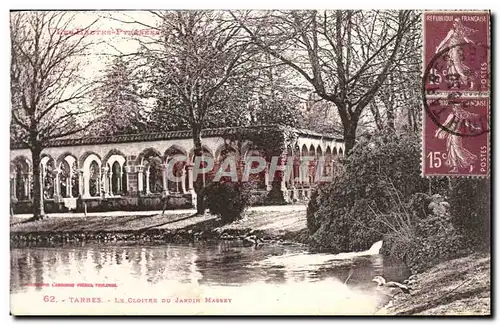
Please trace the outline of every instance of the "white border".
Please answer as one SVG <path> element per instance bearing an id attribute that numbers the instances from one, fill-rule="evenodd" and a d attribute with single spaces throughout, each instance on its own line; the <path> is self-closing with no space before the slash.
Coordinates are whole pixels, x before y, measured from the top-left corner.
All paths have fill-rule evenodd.
<path id="1" fill-rule="evenodd" d="M 175 2 L 143 0 L 135 1 L 105 2 L 101 0 L 72 1 L 52 0 L 36 1 L 16 0 L 14 1 L 1 1 L 2 10 L 0 16 L 2 28 L 0 34 L 3 49 L 0 53 L 2 71 L 1 75 L 2 85 L 0 89 L 1 97 L 4 107 L 0 109 L 1 133 L 0 140 L 2 153 L 0 178 L 2 177 L 0 199 L 3 210 L 2 243 L 2 259 L 4 266 L 1 270 L 3 276 L 0 282 L 2 286 L 1 306 L 2 324 L 10 324 L 15 321 L 9 314 L 9 284 L 8 280 L 10 273 L 9 266 L 10 262 L 9 255 L 8 199 L 9 185 L 8 175 L 9 139 L 9 65 L 10 61 L 8 20 L 9 16 L 8 9 L 94 9 L 98 8 L 107 9 L 134 9 L 157 8 L 188 9 L 200 8 L 221 9 L 243 9 L 247 8 L 264 9 L 273 9 L 277 8 L 296 9 L 316 8 L 329 9 L 361 9 L 384 8 L 411 9 L 491 9 L 494 16 L 498 17 L 500 1 L 482 0 L 457 0 L 451 1 L 421 0 L 417 2 L 405 2 L 385 0 L 381 1 L 321 1 L 317 0 L 299 1 L 281 1 L 257 0 L 246 2 L 212 0 L 208 2 L 186 0 Z M 100 324 L 115 320 L 123 323 L 124 319 L 86 319 L 82 321 Z M 495 105 L 498 101 L 498 82 L 493 82 L 495 99 L 491 110 L 496 110 Z M 180 322 L 190 322 L 194 320 L 164 319 L 158 319 L 159 322 L 175 323 Z M 33 319 L 25 319 L 22 324 L 28 324 L 41 321 L 48 323 L 55 321 L 51 319 L 37 320 Z M 455 322 L 455 319 L 432 319 L 425 322 L 440 324 L 447 321 Z M 274 323 L 280 321 L 288 322 L 289 319 L 280 320 L 276 319 L 264 320 L 258 319 L 258 323 Z M 203 319 L 203 321 L 222 322 L 232 322 L 237 320 L 231 319 Z M 494 19 L 492 36 L 498 36 L 498 21 Z M 496 285 L 496 305 L 491 307 L 498 312 L 498 285 Z M 493 116 L 493 126 L 498 126 L 499 112 Z M 347 322 L 378 321 L 371 319 L 351 319 Z M 493 141 L 494 145 L 491 149 L 497 152 L 500 146 L 498 141 Z M 498 62 L 491 75 L 499 76 Z M 497 53 L 496 42 L 492 40 L 492 53 Z M 342 319 L 334 319 L 326 321 L 336 323 L 346 321 Z M 494 283 L 498 284 L 498 264 L 496 270 Z M 500 194 L 496 190 L 494 201 L 499 202 Z M 498 234 L 499 223 L 497 219 L 494 233 Z M 128 320 L 138 324 L 145 320 L 139 319 Z M 496 244 L 494 260 L 496 260 L 499 248 Z M 309 322 L 311 319 L 300 319 L 299 322 Z M 491 217 L 496 218 L 495 210 Z M 491 164 L 492 172 L 496 166 Z M 477 320 L 468 319 L 467 321 L 476 322 Z M 386 321 L 382 317 L 379 321 Z"/>

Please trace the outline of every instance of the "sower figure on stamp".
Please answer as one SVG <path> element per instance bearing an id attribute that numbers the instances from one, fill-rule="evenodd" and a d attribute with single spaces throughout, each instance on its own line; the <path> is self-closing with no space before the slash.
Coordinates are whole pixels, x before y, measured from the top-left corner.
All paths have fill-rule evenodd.
<path id="1" fill-rule="evenodd" d="M 469 121 L 473 118 L 478 117 L 478 114 L 468 112 L 461 108 L 459 103 L 452 103 L 452 113 L 449 114 L 443 125 L 443 128 L 438 128 L 435 134 L 435 138 L 446 140 L 447 158 L 445 162 L 446 166 L 453 168 L 449 171 L 452 173 L 458 173 L 460 168 L 470 168 L 469 172 L 472 172 L 474 167 L 473 164 L 478 157 L 463 147 L 462 136 L 448 132 L 448 130 L 453 132 L 458 133 L 462 126 L 475 128 L 473 125 L 469 125 Z"/>
<path id="2" fill-rule="evenodd" d="M 471 90 L 474 84 L 473 82 L 475 74 L 464 62 L 464 54 L 463 49 L 459 44 L 470 43 L 475 43 L 467 37 L 477 30 L 464 26 L 460 18 L 456 18 L 453 24 L 453 28 L 448 33 L 446 37 L 444 38 L 436 49 L 436 54 L 445 47 L 451 47 L 448 51 L 448 57 L 447 78 L 449 83 L 451 84 L 450 88 L 454 87 L 458 88 L 460 84 L 469 85 Z"/>

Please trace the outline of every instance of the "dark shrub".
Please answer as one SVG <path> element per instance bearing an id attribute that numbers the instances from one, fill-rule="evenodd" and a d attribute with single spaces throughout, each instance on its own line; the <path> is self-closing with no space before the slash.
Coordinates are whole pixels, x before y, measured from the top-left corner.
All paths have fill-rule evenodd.
<path id="1" fill-rule="evenodd" d="M 334 179 L 332 183 L 324 186 L 318 190 L 308 207 L 307 220 L 313 247 L 320 250 L 339 251 L 366 250 L 376 241 L 382 239 L 383 235 L 389 231 L 389 226 L 393 219 L 397 221 L 412 219 L 412 215 L 403 206 L 408 204 L 407 199 L 415 193 L 425 192 L 429 190 L 429 180 L 421 177 L 420 164 L 421 149 L 419 137 L 412 133 L 395 134 L 391 133 L 382 133 L 367 139 L 361 140 L 353 149 L 351 154 L 344 161 L 344 172 Z M 403 210 L 404 218 L 398 214 Z"/>
<path id="2" fill-rule="evenodd" d="M 424 211 L 420 218 L 414 218 L 415 222 L 412 226 L 411 231 L 409 236 L 401 236 L 396 230 L 384 236 L 383 254 L 397 257 L 406 263 L 413 273 L 421 272 L 441 262 L 471 253 L 471 242 L 453 223 L 449 211 L 450 204 L 439 194 L 431 196 L 417 194 L 410 198 L 410 206 L 416 211 L 420 210 Z"/>
<path id="3" fill-rule="evenodd" d="M 250 193 L 251 189 L 249 188 L 248 184 L 240 182 L 213 182 L 205 187 L 204 191 L 205 203 L 210 212 L 221 216 L 223 223 L 230 223 L 241 218 L 243 212 L 249 205 L 251 196 Z"/>
<path id="4" fill-rule="evenodd" d="M 453 180 L 449 197 L 451 221 L 462 233 L 476 245 L 481 246 L 488 246 L 490 241 L 490 181 L 485 179 L 475 179 L 459 178 Z"/>

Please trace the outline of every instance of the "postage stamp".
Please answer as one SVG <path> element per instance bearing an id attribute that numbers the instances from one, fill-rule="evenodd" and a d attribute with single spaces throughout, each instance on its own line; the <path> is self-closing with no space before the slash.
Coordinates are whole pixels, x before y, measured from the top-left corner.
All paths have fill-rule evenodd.
<path id="1" fill-rule="evenodd" d="M 424 12 L 423 19 L 424 45 L 423 104 L 424 108 L 423 121 L 423 141 L 422 172 L 424 176 L 489 176 L 490 101 L 490 13 L 486 11 L 439 11 Z"/>

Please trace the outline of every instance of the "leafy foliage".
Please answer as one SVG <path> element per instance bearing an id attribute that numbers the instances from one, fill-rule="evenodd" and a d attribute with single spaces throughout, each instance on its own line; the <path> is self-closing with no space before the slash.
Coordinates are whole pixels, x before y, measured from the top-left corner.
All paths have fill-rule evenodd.
<path id="1" fill-rule="evenodd" d="M 230 223 L 241 218 L 243 212 L 249 205 L 251 197 L 248 184 L 241 182 L 236 183 L 234 182 L 212 182 L 204 190 L 204 195 L 206 207 L 210 210 L 210 212 L 221 216 L 222 221 L 225 223 Z"/>
<path id="2" fill-rule="evenodd" d="M 384 236 L 383 254 L 396 257 L 405 262 L 413 273 L 417 273 L 429 268 L 440 262 L 468 254 L 472 251 L 471 241 L 458 229 L 453 225 L 451 217 L 448 210 L 449 205 L 440 195 L 435 195 L 424 200 L 417 199 L 413 201 L 412 205 L 423 204 L 420 208 L 426 208 L 429 213 L 421 216 L 414 224 L 411 235 L 405 237 L 399 236 L 397 231 L 392 232 Z"/>
<path id="3" fill-rule="evenodd" d="M 96 120 L 86 132 L 88 135 L 107 135 L 118 134 L 137 133 L 145 130 L 144 119 L 144 111 L 145 107 L 139 94 L 140 90 L 134 69 L 130 62 L 127 62 L 123 57 L 119 56 L 112 61 L 105 71 L 104 76 L 94 94 L 93 99 L 94 104 L 98 107 L 98 112 Z"/>
<path id="4" fill-rule="evenodd" d="M 491 216 L 490 213 L 490 185 L 489 180 L 483 179 L 472 179 L 460 178 L 453 181 L 449 197 L 449 201 L 451 208 L 451 222 L 467 236 L 474 244 L 474 246 L 488 246 L 490 239 Z"/>
<path id="5" fill-rule="evenodd" d="M 420 176 L 420 150 L 418 137 L 412 133 L 406 133 L 397 134 L 390 132 L 382 132 L 370 138 L 359 142 L 354 148 L 350 156 L 344 161 L 345 172 L 339 175 L 331 184 L 321 187 L 309 203 L 307 219 L 313 246 L 318 249 L 323 250 L 344 251 L 368 249 L 373 242 L 382 239 L 382 235 L 390 231 L 391 225 L 406 223 L 406 219 L 411 220 L 412 216 L 401 218 L 408 211 L 406 199 L 415 193 L 425 192 L 428 188 L 428 181 Z M 383 215 L 385 219 L 376 218 Z"/>

